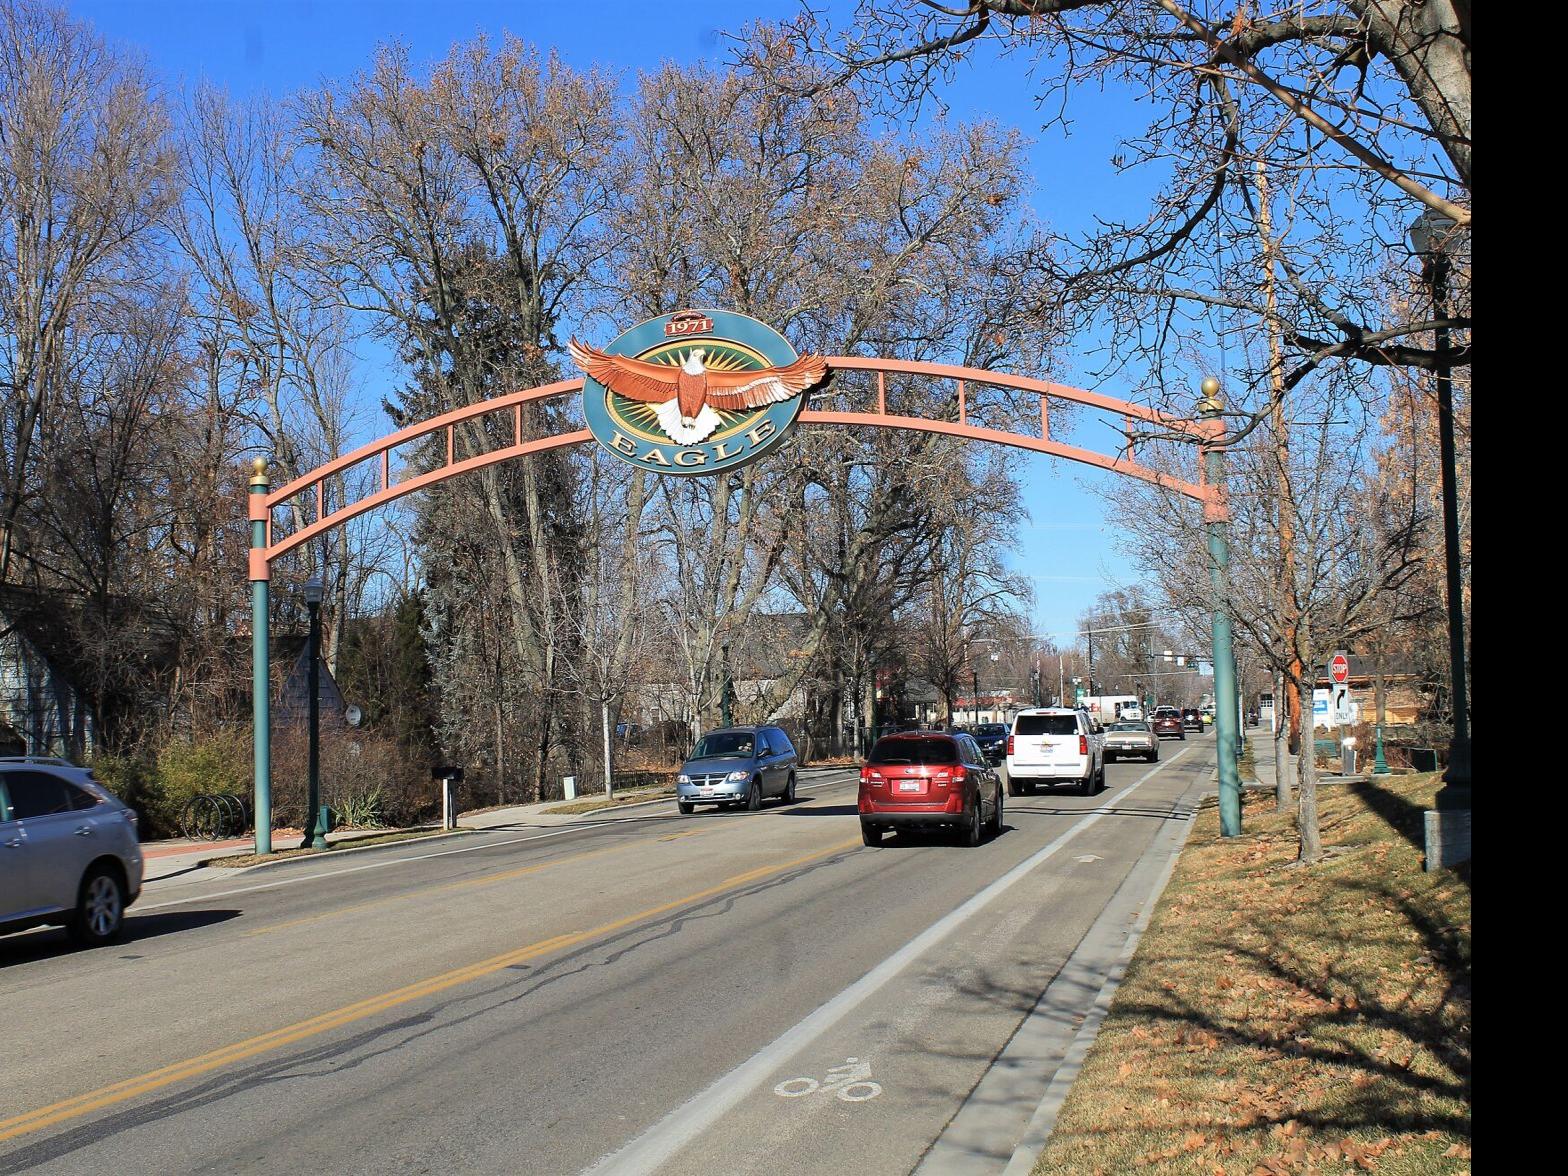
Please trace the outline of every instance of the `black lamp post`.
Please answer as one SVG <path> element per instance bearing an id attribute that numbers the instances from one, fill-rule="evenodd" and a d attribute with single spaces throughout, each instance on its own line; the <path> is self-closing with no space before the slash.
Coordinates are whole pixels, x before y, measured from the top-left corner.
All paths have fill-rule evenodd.
<path id="1" fill-rule="evenodd" d="M 728 729 L 732 724 L 732 704 L 733 682 L 730 665 L 729 654 L 730 645 L 726 642 L 721 647 L 723 678 L 721 686 L 721 726 Z"/>
<path id="2" fill-rule="evenodd" d="M 1445 550 L 1445 572 L 1450 652 L 1453 731 L 1444 785 L 1436 795 L 1438 810 L 1471 808 L 1471 757 L 1465 665 L 1464 628 L 1457 503 L 1457 487 L 1448 327 L 1439 325 L 1434 331 L 1437 360 L 1436 376 Z M 1447 287 L 1455 221 L 1428 209 L 1409 228 L 1409 239 L 1414 252 L 1421 258 L 1423 275 L 1430 290 L 1434 319 L 1442 320 L 1447 315 Z"/>
<path id="3" fill-rule="evenodd" d="M 308 667 L 307 674 L 308 706 L 308 785 L 306 827 L 300 848 L 327 849 L 320 818 L 319 759 L 319 668 L 321 637 L 320 611 L 325 588 L 319 577 L 314 577 L 304 585 L 304 593 L 309 613 Z"/>

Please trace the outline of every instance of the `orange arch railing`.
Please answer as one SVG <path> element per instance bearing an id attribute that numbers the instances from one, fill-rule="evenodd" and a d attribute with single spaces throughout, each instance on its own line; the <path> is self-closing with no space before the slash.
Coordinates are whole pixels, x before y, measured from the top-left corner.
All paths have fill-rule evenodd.
<path id="1" fill-rule="evenodd" d="M 1224 429 L 1218 420 L 1182 418 L 1119 399 L 1049 381 L 960 366 L 855 357 L 826 357 L 830 371 L 863 371 L 876 373 L 876 408 L 864 410 L 803 410 L 799 423 L 844 426 L 872 426 L 926 432 L 1025 449 L 1130 476 L 1202 503 L 1208 520 L 1225 518 L 1223 491 L 1206 483 L 1200 457 L 1197 481 L 1188 481 L 1143 465 L 1132 456 L 1108 455 L 1051 438 L 1051 400 L 1080 404 L 1121 416 L 1130 442 L 1138 423 L 1201 448 L 1218 444 Z M 458 475 L 508 460 L 590 441 L 587 428 L 539 437 L 524 437 L 524 405 L 582 391 L 581 376 L 476 403 L 399 430 L 322 465 L 269 493 L 249 495 L 249 519 L 265 524 L 265 546 L 250 549 L 249 579 L 269 580 L 271 562 L 317 536 L 396 499 Z M 970 393 L 977 386 L 1035 393 L 1040 399 L 1040 431 L 1036 435 L 970 424 Z M 886 379 L 890 373 L 956 382 L 957 420 L 937 419 L 888 411 Z M 441 466 L 395 481 L 391 454 L 401 446 L 445 433 L 446 458 Z M 458 425 L 493 416 L 504 423 L 510 414 L 511 444 L 458 458 Z M 328 509 L 328 480 L 367 465 L 376 473 L 377 488 L 368 494 Z M 303 496 L 314 509 L 311 522 L 274 542 L 272 512 Z"/>

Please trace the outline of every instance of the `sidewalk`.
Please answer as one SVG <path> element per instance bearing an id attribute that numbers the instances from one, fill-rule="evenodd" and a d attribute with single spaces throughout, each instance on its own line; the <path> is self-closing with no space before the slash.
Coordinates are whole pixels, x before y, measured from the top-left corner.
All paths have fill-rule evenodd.
<path id="1" fill-rule="evenodd" d="M 1276 780 L 1273 733 L 1262 725 L 1247 730 L 1246 738 L 1251 749 L 1254 763 L 1254 780 L 1242 779 L 1242 788 L 1256 788 L 1274 792 L 1276 787 Z M 1364 760 L 1358 766 L 1358 772 L 1352 776 L 1344 776 L 1336 769 L 1319 767 L 1318 782 L 1337 782 L 1369 779 L 1370 761 Z M 1286 758 L 1290 784 L 1293 794 L 1297 786 L 1298 756 L 1287 753 Z"/>
<path id="2" fill-rule="evenodd" d="M 1256 788 L 1274 792 L 1276 788 L 1276 778 L 1274 748 L 1274 735 L 1268 728 L 1260 725 L 1246 730 L 1246 740 L 1251 749 L 1254 766 L 1254 779 L 1241 781 L 1244 788 Z M 1287 754 L 1287 769 L 1293 789 L 1297 778 L 1297 756 Z"/>
<path id="3" fill-rule="evenodd" d="M 571 802 L 558 799 L 543 802 L 508 806 L 458 815 L 458 833 L 447 832 L 434 825 L 402 828 L 340 830 L 325 835 L 330 846 L 347 848 L 350 842 L 397 833 L 425 832 L 431 838 L 455 836 L 468 831 L 507 829 L 550 828 L 576 824 L 598 823 L 630 810 L 634 812 L 664 803 L 673 807 L 673 795 L 664 795 L 600 810 L 573 814 L 558 814 L 547 811 Z M 205 869 L 205 863 L 218 858 L 247 855 L 254 851 L 253 836 L 217 841 L 200 841 L 182 838 L 146 842 L 141 846 L 145 862 L 143 882 L 152 882 Z M 275 849 L 295 849 L 304 835 L 301 829 L 274 829 L 272 841 Z M 843 770 L 839 768 L 802 768 L 800 775 L 807 780 L 822 773 Z M 407 844 L 421 839 L 411 837 L 392 844 Z"/>

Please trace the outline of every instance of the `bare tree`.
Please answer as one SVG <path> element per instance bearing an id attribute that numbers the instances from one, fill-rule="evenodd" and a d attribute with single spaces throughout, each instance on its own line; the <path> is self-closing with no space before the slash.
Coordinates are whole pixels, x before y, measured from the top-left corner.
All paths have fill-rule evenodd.
<path id="1" fill-rule="evenodd" d="M 1417 568 L 1426 533 L 1421 516 L 1378 499 L 1371 493 L 1367 422 L 1344 424 L 1351 393 L 1328 384 L 1304 386 L 1293 401 L 1297 424 L 1290 447 L 1278 447 L 1267 434 L 1256 434 L 1227 450 L 1228 533 L 1231 556 L 1227 591 L 1220 603 L 1234 623 L 1241 643 L 1306 698 L 1311 698 L 1318 668 L 1335 647 L 1354 648 L 1386 620 L 1385 603 L 1402 592 Z M 1186 609 L 1196 630 L 1216 603 L 1212 598 L 1201 511 L 1188 500 L 1163 499 L 1151 492 L 1146 508 L 1129 516 L 1130 545 L 1173 604 Z M 1317 815 L 1316 770 L 1310 733 L 1304 731 L 1298 763 L 1298 821 L 1301 861 L 1316 862 L 1322 851 Z M 1286 581 L 1279 547 L 1281 511 L 1289 511 L 1293 576 Z M 1287 456 L 1291 467 L 1282 478 L 1279 463 Z"/>
<path id="2" fill-rule="evenodd" d="M 1468 0 L 1323 0 L 1274 8 L 1173 0 L 974 0 L 904 5 L 862 0 L 848 24 L 834 28 L 808 9 L 792 25 L 797 40 L 815 48 L 829 73 L 804 92 L 850 90 L 903 114 L 936 100 L 959 61 L 1011 53 L 1028 61 L 1046 126 L 1067 124 L 1076 90 L 1154 97 L 1149 126 L 1115 148 L 1113 166 L 1148 173 L 1157 192 L 1143 217 L 1103 223 L 1085 235 L 1058 241 L 1061 265 L 1036 306 L 1071 331 L 1095 328 L 1105 341 L 1099 375 L 1113 375 L 1162 407 L 1185 394 L 1166 383 L 1174 361 L 1194 340 L 1239 339 L 1266 318 L 1285 344 L 1284 356 L 1231 370 L 1229 384 L 1272 393 L 1243 399 L 1252 413 L 1235 422 L 1245 430 L 1267 419 L 1272 402 L 1321 367 L 1436 369 L 1439 356 L 1423 340 L 1431 317 L 1390 296 L 1388 253 L 1403 253 L 1405 227 L 1421 209 L 1435 209 L 1468 228 L 1471 178 L 1471 20 Z M 1269 248 L 1272 279 L 1258 263 L 1253 172 L 1262 163 L 1290 217 L 1276 223 Z M 1462 290 L 1447 325 L 1468 330 L 1468 299 Z M 1470 342 L 1464 337 L 1448 359 L 1460 368 L 1470 362 Z"/>
<path id="3" fill-rule="evenodd" d="M 298 102 L 300 127 L 313 159 L 302 193 L 322 245 L 317 262 L 347 308 L 365 311 L 399 345 L 417 374 L 417 384 L 397 410 L 400 419 L 413 420 L 508 390 L 544 382 L 558 373 L 548 360 L 559 318 L 593 274 L 605 245 L 601 220 L 616 189 L 616 97 L 608 75 L 576 72 L 509 37 L 493 47 L 484 38 L 457 47 L 424 78 L 413 69 L 404 50 L 383 47 L 369 71 L 342 86 L 304 95 Z M 494 561 L 509 604 L 502 614 L 522 675 L 513 681 L 545 702 L 527 712 L 533 735 L 522 767 L 533 795 L 542 794 L 549 759 L 569 710 L 549 704 L 558 683 L 562 636 L 572 630 L 555 611 L 575 594 L 566 590 L 576 475 L 571 459 L 547 456 L 478 471 L 466 488 L 431 499 L 433 505 L 472 494 L 483 507 L 484 559 Z M 506 443 L 473 427 L 460 438 L 465 456 Z M 529 408 L 522 423 L 528 436 L 551 428 L 558 410 Z M 450 528 L 427 514 L 424 542 L 439 550 Z"/>
<path id="4" fill-rule="evenodd" d="M 954 128 L 916 144 L 878 141 L 857 104 L 834 97 L 798 98 L 803 67 L 787 38 L 763 28 L 748 68 L 725 74 L 669 67 L 645 80 L 632 134 L 636 170 L 619 223 L 626 225 L 614 272 L 634 305 L 617 322 L 694 305 L 725 305 L 767 320 L 803 349 L 825 352 L 858 350 L 1022 369 L 1039 365 L 1045 340 L 1022 295 L 1041 274 L 1037 235 L 1017 211 L 1017 140 L 986 127 Z M 669 597 L 693 708 L 708 723 L 716 714 L 725 679 L 724 648 L 763 610 L 798 612 L 809 618 L 788 672 L 772 680 L 760 709 L 776 708 L 808 676 L 847 681 L 833 693 L 857 699 L 872 686 L 866 660 L 885 605 L 881 573 L 910 553 L 883 550 L 891 536 L 933 535 L 929 500 L 918 488 L 934 463 L 966 461 L 960 448 L 934 438 L 885 443 L 836 431 L 798 435 L 788 449 L 730 478 L 660 484 L 649 500 L 675 581 Z M 955 412 L 954 389 L 903 383 L 893 388 L 894 401 L 907 407 Z M 972 410 L 1002 420 L 1020 407 L 999 395 Z M 837 377 L 825 396 L 864 397 L 865 382 Z M 845 665 L 827 665 L 823 659 L 830 635 L 847 640 Z"/>
<path id="5" fill-rule="evenodd" d="M 0 388 L 0 432 L 0 583 L 12 578 L 17 557 L 26 555 L 18 526 L 20 513 L 36 488 L 36 444 L 42 423 L 64 397 L 82 346 L 91 346 L 91 323 L 101 301 L 115 299 L 118 287 L 159 270 L 149 259 L 158 220 L 173 198 L 168 121 L 140 67 L 115 55 L 89 28 L 36 0 L 0 1 Z"/>

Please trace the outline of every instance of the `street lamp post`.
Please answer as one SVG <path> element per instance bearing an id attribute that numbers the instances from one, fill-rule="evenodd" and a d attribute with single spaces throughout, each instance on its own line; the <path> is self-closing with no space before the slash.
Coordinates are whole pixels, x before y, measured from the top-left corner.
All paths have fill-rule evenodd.
<path id="1" fill-rule="evenodd" d="M 729 645 L 726 641 L 721 647 L 722 668 L 723 676 L 721 687 L 721 726 L 728 729 L 732 724 L 732 695 L 733 683 L 731 675 L 729 656 Z"/>
<path id="2" fill-rule="evenodd" d="M 1452 398 L 1452 383 L 1449 357 L 1450 331 L 1445 325 L 1434 329 L 1437 358 L 1436 387 L 1437 392 L 1450 656 L 1453 732 L 1444 784 L 1435 797 L 1438 811 L 1471 809 L 1471 744 L 1469 736 L 1457 498 L 1457 487 Z M 1423 275 L 1430 290 L 1434 319 L 1445 319 L 1453 220 L 1428 209 L 1410 226 L 1409 237 L 1414 252 L 1421 258 Z"/>
<path id="3" fill-rule="evenodd" d="M 1211 624 L 1216 713 L 1215 722 L 1219 777 L 1219 811 L 1222 837 L 1236 837 L 1242 833 L 1238 757 L 1238 740 L 1241 734 L 1238 719 L 1239 701 L 1227 591 L 1228 553 L 1224 513 L 1213 500 L 1205 507 L 1213 601 Z M 1217 495 L 1223 486 L 1223 450 L 1210 442 L 1204 442 L 1205 479 Z M 1220 382 L 1212 376 L 1202 380 L 1201 416 L 1218 421 L 1224 405 L 1219 398 Z"/>
<path id="4" fill-rule="evenodd" d="M 307 673 L 308 715 L 307 810 L 305 831 L 300 848 L 326 849 L 327 845 L 319 816 L 320 804 L 319 767 L 320 720 L 319 710 L 321 626 L 320 612 L 324 593 L 324 585 L 319 577 L 312 577 L 304 586 L 304 594 L 309 613 L 308 668 Z"/>

